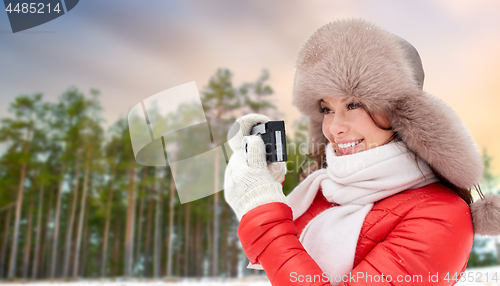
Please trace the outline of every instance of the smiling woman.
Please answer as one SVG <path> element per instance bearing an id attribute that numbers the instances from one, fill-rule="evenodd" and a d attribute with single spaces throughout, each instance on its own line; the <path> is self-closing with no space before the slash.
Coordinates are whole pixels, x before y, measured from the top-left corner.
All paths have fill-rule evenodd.
<path id="1" fill-rule="evenodd" d="M 225 198 L 241 220 L 238 231 L 243 248 L 251 263 L 263 267 L 273 285 L 370 285 L 374 282 L 395 285 L 454 285 L 456 280 L 444 279 L 447 273 L 460 275 L 465 269 L 475 233 L 492 235 L 500 233 L 500 201 L 498 197 L 486 197 L 472 204 L 471 190 L 481 179 L 482 161 L 474 141 L 459 119 L 447 105 L 423 90 L 424 73 L 419 55 L 413 46 L 399 37 L 363 20 L 344 20 L 330 23 L 317 30 L 303 46 L 298 56 L 294 87 L 294 103 L 309 119 L 310 152 L 319 169 L 311 173 L 285 198 L 281 190 L 283 174 L 265 164 L 263 143 L 257 139 L 248 144 L 248 160 L 242 159 L 240 137 L 229 143 L 234 152 L 225 171 Z M 240 125 L 240 136 L 248 135 L 253 124 L 270 119 L 252 113 L 237 120 Z"/>

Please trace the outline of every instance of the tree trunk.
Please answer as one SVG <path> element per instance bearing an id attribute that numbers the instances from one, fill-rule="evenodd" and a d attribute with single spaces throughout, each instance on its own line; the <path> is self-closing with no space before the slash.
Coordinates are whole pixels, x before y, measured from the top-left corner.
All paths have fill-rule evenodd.
<path id="1" fill-rule="evenodd" d="M 4 278 L 5 263 L 7 254 L 9 238 L 10 227 L 11 223 L 11 218 L 12 210 L 14 205 L 12 205 L 7 209 L 7 214 L 4 225 L 3 240 L 2 247 L 0 255 L 0 278 Z"/>
<path id="2" fill-rule="evenodd" d="M 196 262 L 195 275 L 199 277 L 203 276 L 203 258 L 204 254 L 203 241 L 203 237 L 202 224 L 201 220 L 198 220 L 196 226 L 196 233 L 195 237 L 196 241 L 195 247 L 196 247 L 195 255 L 196 259 L 195 260 Z"/>
<path id="3" fill-rule="evenodd" d="M 131 168 L 129 171 L 129 183 L 127 203 L 127 218 L 126 225 L 125 248 L 125 262 L 124 277 L 131 277 L 132 273 L 133 259 L 133 244 L 134 232 L 135 210 L 135 186 L 134 181 L 135 173 L 135 169 Z"/>
<path id="4" fill-rule="evenodd" d="M 214 217 L 213 234 L 213 260 L 212 262 L 213 266 L 212 271 L 212 276 L 217 277 L 218 275 L 218 267 L 219 261 L 218 254 L 219 232 L 219 173 L 219 150 L 217 147 L 216 150 L 214 166 Z"/>
<path id="5" fill-rule="evenodd" d="M 160 184 L 158 188 L 157 195 L 156 216 L 155 225 L 154 251 L 154 277 L 159 279 L 160 275 L 161 261 L 161 235 L 162 230 L 161 223 L 162 209 L 163 191 Z M 156 168 L 154 174 L 156 179 Z M 153 180 L 153 184 L 155 184 L 156 180 Z"/>
<path id="6" fill-rule="evenodd" d="M 223 222 L 221 228 L 222 226 L 222 236 L 221 255 L 226 255 L 224 256 L 229 257 L 229 248 L 228 243 L 229 225 L 230 227 L 229 220 L 230 216 L 223 211 L 222 210 L 222 214 Z M 221 271 L 224 276 L 229 276 L 229 259 L 223 259 L 223 261 L 221 261 Z"/>
<path id="7" fill-rule="evenodd" d="M 189 240 L 190 220 L 190 203 L 186 203 L 185 206 L 185 224 L 184 229 L 185 233 L 184 242 L 184 277 L 188 277 L 189 275 L 189 246 L 190 238 Z"/>
<path id="8" fill-rule="evenodd" d="M 120 274 L 118 274 L 120 270 L 118 266 L 121 260 L 120 259 L 121 248 L 122 228 L 122 219 L 119 219 L 116 224 L 116 226 L 113 231 L 113 253 L 112 257 L 113 263 L 113 271 L 112 276 L 117 276 Z"/>
<path id="9" fill-rule="evenodd" d="M 53 210 L 54 194 L 54 190 L 51 190 L 49 197 L 49 204 L 47 214 L 45 221 L 44 227 L 43 227 L 45 235 L 41 249 L 42 254 L 40 260 L 40 277 L 50 277 L 50 249 L 52 233 L 51 231 L 50 224 L 53 218 Z"/>
<path id="10" fill-rule="evenodd" d="M 175 193 L 175 189 L 176 189 L 174 181 L 175 167 L 174 165 L 170 165 L 171 169 L 170 191 L 169 202 L 169 215 L 168 238 L 168 243 L 167 250 L 168 248 L 167 257 L 167 277 L 170 277 L 172 274 L 172 267 L 173 245 L 173 237 L 174 211 Z"/>
<path id="11" fill-rule="evenodd" d="M 80 211 L 78 226 L 77 233 L 75 249 L 75 254 L 73 266 L 73 277 L 78 277 L 80 254 L 81 243 L 86 206 L 88 183 L 89 172 L 91 160 L 91 154 L 90 150 L 87 150 L 84 177 L 82 193 Z"/>
<path id="12" fill-rule="evenodd" d="M 37 224 L 36 229 L 35 246 L 33 263 L 32 270 L 32 279 L 36 279 L 37 277 L 38 270 L 39 264 L 39 258 L 40 244 L 42 229 L 42 225 L 43 203 L 43 197 L 44 185 L 42 184 L 40 192 L 38 205 Z"/>
<path id="13" fill-rule="evenodd" d="M 182 267 L 181 260 L 182 252 L 180 247 L 178 250 L 174 252 L 175 258 L 175 262 L 174 264 L 175 268 L 173 271 L 174 276 L 180 276 L 181 274 Z M 177 213 L 179 214 L 176 219 L 177 220 L 175 224 L 174 229 L 178 229 L 177 235 L 179 241 L 182 231 L 181 233 L 181 228 L 182 220 L 183 216 L 180 213 L 180 208 Z M 176 213 L 175 211 L 174 209 L 174 213 Z"/>
<path id="14" fill-rule="evenodd" d="M 142 186 L 140 192 L 140 199 L 139 214 L 139 218 L 137 222 L 138 228 L 136 248 L 136 261 L 140 261 L 141 254 L 142 238 L 142 232 L 144 207 L 146 194 L 145 191 L 146 184 L 145 180 L 146 178 L 147 168 L 148 167 L 144 166 L 142 179 L 141 182 Z"/>
<path id="15" fill-rule="evenodd" d="M 212 234 L 213 228 L 211 228 L 210 229 L 209 224 L 207 221 L 206 234 L 207 239 L 206 246 L 207 252 L 206 252 L 208 260 L 210 261 L 210 257 L 213 257 L 213 238 Z M 209 263 L 207 271 L 208 275 L 212 275 L 214 271 L 213 269 L 214 265 L 210 263 Z"/>
<path id="16" fill-rule="evenodd" d="M 57 199 L 55 216 L 54 221 L 54 227 L 53 236 L 52 243 L 53 241 L 52 250 L 51 261 L 50 274 L 50 278 L 54 279 L 56 275 L 57 254 L 58 240 L 59 231 L 60 225 L 60 216 L 62 196 L 62 191 L 64 180 L 65 167 L 65 163 L 63 161 L 61 169 L 61 178 L 59 183 Z"/>
<path id="17" fill-rule="evenodd" d="M 22 276 L 25 280 L 28 276 L 30 263 L 31 245 L 32 227 L 33 223 L 32 223 L 34 207 L 34 202 L 32 198 L 31 200 L 29 209 L 28 222 L 28 226 L 26 232 L 27 232 L 26 236 L 27 236 L 25 244 L 23 265 Z"/>
<path id="18" fill-rule="evenodd" d="M 85 220 L 83 232 L 83 244 L 82 251 L 81 268 L 79 272 L 82 277 L 87 277 L 86 272 L 87 274 L 87 267 L 88 247 L 89 233 L 88 235 L 89 229 L 90 206 L 90 200 L 91 199 L 87 198 L 88 201 L 87 204 L 86 210 L 87 216 L 85 216 Z"/>
<path id="19" fill-rule="evenodd" d="M 107 250 L 108 247 L 109 229 L 112 211 L 111 213 L 113 195 L 114 177 L 116 165 L 113 165 L 112 171 L 111 171 L 109 191 L 107 204 L 107 208 L 105 225 L 103 242 L 103 246 L 101 264 L 101 276 L 103 279 L 106 275 Z"/>
<path id="20" fill-rule="evenodd" d="M 76 167 L 74 188 L 73 193 L 73 201 L 70 208 L 70 214 L 68 224 L 66 230 L 66 236 L 64 256 L 63 269 L 63 277 L 66 278 L 68 277 L 70 266 L 70 258 L 72 246 L 73 234 L 73 230 L 78 198 L 78 192 L 80 176 L 80 152 L 78 152 Z"/>
<path id="21" fill-rule="evenodd" d="M 27 132 L 26 140 L 23 147 L 23 163 L 21 169 L 21 176 L 18 188 L 18 196 L 16 205 L 16 209 L 14 227 L 14 232 L 12 240 L 12 246 L 8 274 L 8 278 L 12 278 L 15 276 L 16 268 L 17 248 L 18 244 L 19 226 L 20 221 L 21 217 L 22 204 L 24 191 L 24 185 L 26 176 L 27 168 L 27 159 L 29 144 L 29 140 L 31 136 L 31 125 Z"/>
<path id="22" fill-rule="evenodd" d="M 239 253 L 237 245 L 237 241 L 239 241 L 235 238 L 232 239 L 231 248 L 231 261 L 230 266 L 231 264 L 230 271 L 230 277 L 236 277 L 238 276 L 239 260 Z"/>
<path id="23" fill-rule="evenodd" d="M 150 276 L 151 252 L 151 245 L 152 223 L 153 219 L 154 199 L 154 180 L 153 178 L 153 182 L 150 187 L 149 202 L 147 222 L 146 229 L 145 255 L 144 258 L 144 270 L 143 275 L 144 277 L 148 277 Z"/>

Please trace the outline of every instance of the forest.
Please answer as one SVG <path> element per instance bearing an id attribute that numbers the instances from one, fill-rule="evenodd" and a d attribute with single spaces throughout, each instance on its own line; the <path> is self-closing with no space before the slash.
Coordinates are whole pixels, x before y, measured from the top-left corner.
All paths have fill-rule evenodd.
<path id="1" fill-rule="evenodd" d="M 105 129 L 99 90 L 93 89 L 87 94 L 72 85 L 60 95 L 57 102 L 46 102 L 42 93 L 15 96 L 8 108 L 11 117 L 1 119 L 0 141 L 6 149 L 0 158 L 0 279 L 8 278 L 44 279 L 86 277 L 199 277 L 203 276 L 232 277 L 258 273 L 245 268 L 248 262 L 240 246 L 237 234 L 238 221 L 223 197 L 223 191 L 185 204 L 180 203 L 169 166 L 163 167 L 142 166 L 135 161 L 127 119 L 122 117 Z M 223 118 L 235 120 L 239 114 L 255 112 L 275 117 L 279 112 L 272 102 L 273 88 L 268 84 L 269 74 L 265 69 L 257 80 L 233 86 L 233 73 L 226 69 L 218 69 L 200 92 L 201 101 L 207 118 Z M 298 170 L 307 157 L 291 148 L 288 157 L 289 168 L 283 191 L 288 194 L 299 181 Z M 294 132 L 293 138 L 287 137 L 287 143 L 299 145 L 306 142 L 307 122 L 304 118 L 288 131 Z"/>

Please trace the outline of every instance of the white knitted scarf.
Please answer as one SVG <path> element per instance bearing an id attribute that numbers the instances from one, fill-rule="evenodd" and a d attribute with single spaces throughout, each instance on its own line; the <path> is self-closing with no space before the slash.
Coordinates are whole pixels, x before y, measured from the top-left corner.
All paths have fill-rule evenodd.
<path id="1" fill-rule="evenodd" d="M 376 202 L 405 190 L 417 188 L 438 181 L 432 172 L 428 164 L 418 157 L 417 161 L 403 143 L 394 141 L 382 146 L 350 155 L 338 156 L 334 153 L 332 145 L 328 143 L 326 153 L 328 167 L 317 171 L 311 174 L 300 184 L 293 191 L 288 197 L 288 202 L 293 211 L 293 220 L 304 214 L 313 201 L 320 187 L 326 199 L 330 202 L 340 204 L 322 212 L 310 221 L 301 233 L 300 240 L 304 247 L 328 277 L 332 278 L 330 282 L 334 285 L 340 284 L 336 280 L 349 273 L 353 268 L 355 251 L 360 231 L 366 216 Z"/>

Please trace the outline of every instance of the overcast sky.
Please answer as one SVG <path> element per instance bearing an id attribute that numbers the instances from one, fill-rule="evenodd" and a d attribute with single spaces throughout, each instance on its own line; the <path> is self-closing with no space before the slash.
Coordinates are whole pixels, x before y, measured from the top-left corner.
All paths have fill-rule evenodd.
<path id="1" fill-rule="evenodd" d="M 318 1 L 194 1 L 149 0 L 145 1 L 112 0 L 82 0 L 75 8 L 65 15 L 43 25 L 15 34 L 11 32 L 6 12 L 0 12 L 0 118 L 8 115 L 7 106 L 16 95 L 43 92 L 47 100 L 53 101 L 72 84 L 86 93 L 92 88 L 100 89 L 105 119 L 111 124 L 121 116 L 125 117 L 129 110 L 140 101 L 163 90 L 194 80 L 201 91 L 218 67 L 229 68 L 234 74 L 235 85 L 256 79 L 264 68 L 269 70 L 271 77 L 270 83 L 275 91 L 276 104 L 290 128 L 300 115 L 291 102 L 295 58 L 302 44 L 317 28 L 330 21 L 347 17 L 359 17 L 367 19 L 404 38 L 417 48 L 422 58 L 426 75 L 425 90 L 442 99 L 454 109 L 471 133 L 480 148 L 486 147 L 494 157 L 495 174 L 500 174 L 500 1 L 494 0 L 355 1 L 342 0 Z"/>

